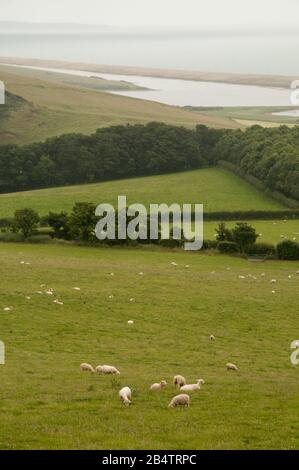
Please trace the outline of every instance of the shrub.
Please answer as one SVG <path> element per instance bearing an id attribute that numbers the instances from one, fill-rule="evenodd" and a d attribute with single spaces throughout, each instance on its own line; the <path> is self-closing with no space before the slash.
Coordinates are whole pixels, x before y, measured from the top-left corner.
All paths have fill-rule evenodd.
<path id="1" fill-rule="evenodd" d="M 256 232 L 255 228 L 254 228 L 245 222 L 238 222 L 232 231 L 233 239 L 237 244 L 241 253 L 244 253 L 247 247 L 255 243 L 258 236 Z"/>
<path id="2" fill-rule="evenodd" d="M 215 229 L 216 233 L 217 234 L 216 239 L 218 242 L 225 241 L 233 241 L 233 237 L 232 230 L 228 229 L 223 221 L 222 223 L 219 223 L 217 228 Z"/>
<path id="3" fill-rule="evenodd" d="M 224 241 L 220 241 L 217 246 L 218 250 L 222 253 L 237 253 L 239 252 L 239 248 L 237 243 L 236 242 Z"/>
<path id="4" fill-rule="evenodd" d="M 289 240 L 284 240 L 277 245 L 277 251 L 279 259 L 288 260 L 298 260 L 299 258 L 299 244 L 293 241 Z"/>
<path id="5" fill-rule="evenodd" d="M 26 238 L 33 234 L 36 229 L 37 225 L 39 221 L 39 216 L 37 212 L 32 209 L 24 208 L 26 209 L 21 209 L 16 211 L 15 213 L 14 220 L 14 230 L 19 231 L 23 234 L 24 238 Z"/>
<path id="6" fill-rule="evenodd" d="M 23 237 L 22 235 L 18 233 L 4 232 L 5 233 L 0 233 L 0 242 L 13 242 L 11 243 L 19 242 L 23 241 Z"/>
<path id="7" fill-rule="evenodd" d="M 52 239 L 49 235 L 39 234 L 35 235 L 33 235 L 27 238 L 26 241 L 26 242 L 31 243 L 41 244 L 44 243 L 49 243 Z"/>
<path id="8" fill-rule="evenodd" d="M 267 243 L 256 243 L 251 245 L 250 245 L 245 249 L 246 254 L 251 255 L 263 255 L 267 256 L 271 255 L 271 256 L 276 254 L 276 248 L 274 245 Z"/>

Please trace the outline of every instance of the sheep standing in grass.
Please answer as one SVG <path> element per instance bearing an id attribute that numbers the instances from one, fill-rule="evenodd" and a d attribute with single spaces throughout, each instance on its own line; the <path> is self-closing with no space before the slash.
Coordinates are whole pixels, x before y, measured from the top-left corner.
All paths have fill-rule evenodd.
<path id="1" fill-rule="evenodd" d="M 239 370 L 238 368 L 235 364 L 231 363 L 227 363 L 226 366 L 227 370 L 237 371 Z"/>
<path id="2" fill-rule="evenodd" d="M 97 373 L 108 374 L 120 374 L 120 373 L 114 366 L 104 365 L 100 365 L 96 367 L 96 371 Z"/>
<path id="3" fill-rule="evenodd" d="M 193 384 L 187 384 L 181 387 L 180 388 L 181 391 L 196 391 L 200 390 L 201 386 L 206 382 L 202 379 L 197 379 L 197 383 Z"/>
<path id="4" fill-rule="evenodd" d="M 173 383 L 174 387 L 176 387 L 180 388 L 182 386 L 186 384 L 186 379 L 181 375 L 175 375 L 173 379 Z"/>
<path id="5" fill-rule="evenodd" d="M 120 390 L 119 395 L 119 396 L 122 402 L 125 406 L 128 406 L 131 402 L 131 395 L 132 393 L 130 388 L 128 387 L 124 387 Z"/>
<path id="6" fill-rule="evenodd" d="M 173 397 L 168 406 L 170 408 L 174 408 L 178 406 L 182 406 L 189 407 L 190 403 L 190 399 L 189 395 L 185 394 L 181 394 L 174 397 Z"/>
<path id="7" fill-rule="evenodd" d="M 209 339 L 212 341 L 215 341 L 215 336 L 214 335 L 210 335 Z"/>
<path id="8" fill-rule="evenodd" d="M 91 365 L 87 363 L 82 363 L 80 366 L 80 370 L 83 371 L 88 371 L 92 373 L 96 372 L 95 371 L 92 365 Z"/>
<path id="9" fill-rule="evenodd" d="M 163 389 L 167 384 L 168 383 L 164 380 L 161 380 L 160 383 L 155 383 L 150 386 L 150 390 L 153 391 L 159 391 Z"/>

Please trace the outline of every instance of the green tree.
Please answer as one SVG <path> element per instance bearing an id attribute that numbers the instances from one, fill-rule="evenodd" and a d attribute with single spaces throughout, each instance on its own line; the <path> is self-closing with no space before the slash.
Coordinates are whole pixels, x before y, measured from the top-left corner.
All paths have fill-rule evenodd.
<path id="1" fill-rule="evenodd" d="M 95 211 L 96 207 L 94 204 L 87 202 L 79 202 L 81 203 L 76 203 L 72 210 L 69 220 L 69 224 L 70 230 L 72 237 L 84 241 L 88 241 L 95 240 L 95 234 L 94 234 L 97 221 L 99 221 L 95 215 Z"/>
<path id="2" fill-rule="evenodd" d="M 247 247 L 255 243 L 258 237 L 258 235 L 256 232 L 255 228 L 254 228 L 247 223 L 241 222 L 236 224 L 232 231 L 233 239 L 237 244 L 239 248 L 241 253 L 245 252 Z"/>
<path id="3" fill-rule="evenodd" d="M 38 213 L 32 209 L 22 209 L 16 211 L 14 217 L 14 228 L 16 231 L 20 231 L 24 237 L 25 238 L 29 237 L 36 229 L 40 219 Z"/>
<path id="4" fill-rule="evenodd" d="M 233 239 L 232 230 L 231 230 L 227 228 L 225 223 L 224 222 L 220 222 L 222 223 L 219 223 L 217 228 L 215 229 L 216 233 L 216 239 L 218 242 L 227 241 L 232 241 Z"/>

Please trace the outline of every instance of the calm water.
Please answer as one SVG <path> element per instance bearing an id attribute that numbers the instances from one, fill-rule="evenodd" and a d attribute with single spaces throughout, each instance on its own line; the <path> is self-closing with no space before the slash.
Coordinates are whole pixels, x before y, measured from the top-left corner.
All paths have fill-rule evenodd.
<path id="1" fill-rule="evenodd" d="M 110 64 L 197 70 L 219 72 L 235 72 L 269 74 L 299 75 L 299 63 L 298 59 L 299 41 L 299 34 L 279 35 L 267 35 L 257 34 L 253 36 L 246 34 L 233 35 L 223 34 L 162 34 L 104 33 L 97 34 L 0 34 L 0 56 L 7 56 L 50 59 Z"/>
<path id="2" fill-rule="evenodd" d="M 291 90 L 285 89 L 238 85 L 170 79 L 134 76 L 130 75 L 106 74 L 82 71 L 68 70 L 47 69 L 36 67 L 24 67 L 27 68 L 45 70 L 86 77 L 98 77 L 110 80 L 121 80 L 131 82 L 142 87 L 148 88 L 150 90 L 130 91 L 121 91 L 113 93 L 131 97 L 161 102 L 166 104 L 183 106 L 187 105 L 202 106 L 290 106 L 290 96 Z"/>

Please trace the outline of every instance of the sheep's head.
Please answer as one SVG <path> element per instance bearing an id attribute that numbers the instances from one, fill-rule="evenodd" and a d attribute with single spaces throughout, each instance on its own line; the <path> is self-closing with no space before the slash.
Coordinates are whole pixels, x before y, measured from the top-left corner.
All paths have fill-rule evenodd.
<path id="1" fill-rule="evenodd" d="M 166 386 L 167 384 L 166 380 L 161 380 L 160 384 L 161 384 L 162 387 Z"/>
<path id="2" fill-rule="evenodd" d="M 197 383 L 200 385 L 203 385 L 205 382 L 205 380 L 203 379 L 197 379 Z"/>

